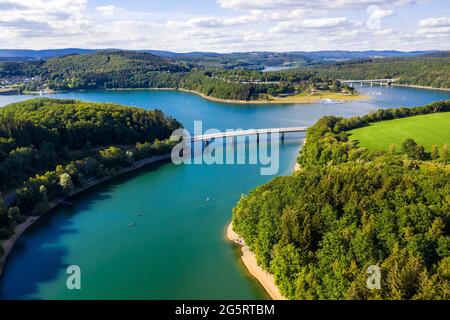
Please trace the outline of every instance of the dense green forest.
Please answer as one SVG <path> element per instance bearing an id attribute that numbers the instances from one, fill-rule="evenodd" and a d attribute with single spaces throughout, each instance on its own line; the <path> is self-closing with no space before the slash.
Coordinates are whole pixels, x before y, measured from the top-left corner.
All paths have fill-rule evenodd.
<path id="1" fill-rule="evenodd" d="M 398 78 L 400 84 L 420 85 L 445 88 L 449 88 L 450 56 L 433 56 L 410 58 L 396 58 L 355 60 L 334 64 L 320 64 L 313 66 L 305 66 L 297 69 L 266 72 L 238 69 L 230 70 L 222 67 L 206 68 L 199 64 L 177 61 L 147 53 L 127 51 L 100 51 L 95 53 L 65 56 L 42 61 L 12 62 L 0 62 L 0 79 L 6 79 L 15 83 L 24 91 L 35 91 L 44 87 L 56 90 L 81 89 L 156 88 L 168 88 L 192 90 L 214 98 L 237 100 L 254 100 L 265 94 L 276 96 L 323 90 L 338 92 L 354 93 L 353 89 L 336 81 L 336 79 Z"/>
<path id="2" fill-rule="evenodd" d="M 170 152 L 174 142 L 169 140 L 171 133 L 182 125 L 175 120 L 166 116 L 159 110 L 150 111 L 141 109 L 110 104 L 84 102 L 72 100 L 33 99 L 0 108 L 0 190 L 7 191 L 17 187 L 13 201 L 8 208 L 0 195 L 0 239 L 8 238 L 16 224 L 22 222 L 28 214 L 40 214 L 46 211 L 52 200 L 81 188 L 93 179 L 112 175 L 120 169 L 132 165 L 134 161 Z"/>
<path id="3" fill-rule="evenodd" d="M 159 110 L 146 110 L 110 104 L 85 102 L 70 100 L 40 99 L 33 99 L 27 101 L 11 104 L 0 109 L 0 191 L 4 191 L 16 186 L 31 175 L 47 170 L 62 162 L 70 160 L 81 153 L 97 147 L 115 145 L 133 145 L 140 142 L 163 140 L 169 137 L 174 130 L 181 125 L 175 120 L 166 116 Z"/>
<path id="4" fill-rule="evenodd" d="M 111 175 L 121 168 L 132 165 L 134 161 L 152 156 L 169 152 L 173 144 L 169 139 L 173 131 L 181 126 L 176 120 L 166 116 L 159 110 L 147 110 L 104 103 L 95 103 L 69 100 L 44 99 L 40 98 L 8 105 L 0 109 L 0 191 L 9 192 L 16 188 L 14 200 L 9 209 L 0 195 L 0 239 L 8 237 L 14 225 L 24 219 L 24 214 L 36 214 L 43 213 L 49 205 L 49 201 L 83 186 L 91 179 Z"/>
<path id="5" fill-rule="evenodd" d="M 401 150 L 388 152 L 370 150 L 358 146 L 358 142 L 349 140 L 346 131 L 366 125 L 371 122 L 437 112 L 450 112 L 450 100 L 416 108 L 382 109 L 364 116 L 345 119 L 337 117 L 324 117 L 307 131 L 307 143 L 303 146 L 298 159 L 301 169 L 291 176 L 277 178 L 242 197 L 233 211 L 233 226 L 257 257 L 259 264 L 265 269 L 273 273 L 277 284 L 283 294 L 290 299 L 448 299 L 450 294 L 450 174 L 448 152 L 426 154 L 422 148 L 409 138 L 404 142 Z M 370 290 L 366 288 L 367 268 L 371 265 L 378 265 L 381 269 L 381 290 Z"/>
<path id="6" fill-rule="evenodd" d="M 343 89 L 352 90 L 335 81 L 325 80 L 308 71 L 292 73 L 284 73 L 280 72 L 264 73 L 257 71 L 242 70 L 204 69 L 188 64 L 177 62 L 151 54 L 125 51 L 102 51 L 96 53 L 80 55 L 73 55 L 41 61 L 21 62 L 6 62 L 0 63 L 0 78 L 6 78 L 18 82 L 24 91 L 34 91 L 45 86 L 54 90 L 103 88 L 101 89 L 134 88 L 170 88 L 191 90 L 216 98 L 238 100 L 246 100 L 257 99 L 260 94 L 291 94 L 310 89 L 339 91 Z"/>
<path id="7" fill-rule="evenodd" d="M 368 79 L 399 78 L 398 84 L 426 86 L 438 88 L 450 88 L 450 56 L 439 57 L 427 56 L 428 57 L 407 58 L 377 59 L 373 59 L 340 63 L 332 65 L 324 65 L 310 68 L 320 76 L 335 79 Z"/>

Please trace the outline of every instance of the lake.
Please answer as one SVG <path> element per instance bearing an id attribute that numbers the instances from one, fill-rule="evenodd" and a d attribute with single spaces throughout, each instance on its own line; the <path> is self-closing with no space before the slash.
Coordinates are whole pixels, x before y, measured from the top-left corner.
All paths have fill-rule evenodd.
<path id="1" fill-rule="evenodd" d="M 242 194 L 270 180 L 274 176 L 261 176 L 259 165 L 175 165 L 168 162 L 148 167 L 90 189 L 71 200 L 75 205 L 56 208 L 34 225 L 19 239 L 6 264 L 0 283 L 0 298 L 7 299 L 262 299 L 269 298 L 258 283 L 250 276 L 240 261 L 240 249 L 225 240 L 225 228 L 231 217 L 231 211 Z M 48 97 L 78 99 L 102 102 L 111 102 L 150 109 L 157 108 L 181 121 L 185 127 L 191 130 L 195 120 L 202 120 L 204 129 L 214 128 L 221 129 L 309 126 L 325 115 L 351 116 L 364 114 L 379 108 L 422 105 L 439 100 L 450 99 L 450 92 L 396 87 L 357 87 L 370 100 L 339 104 L 263 105 L 229 105 L 205 100 L 194 94 L 181 92 L 140 90 L 131 91 L 75 91 L 55 94 Z M 280 168 L 278 175 L 291 174 L 304 135 L 300 134 L 289 134 L 280 149 Z M 71 291 L 66 288 L 66 268 L 70 265 L 80 265 L 82 290 Z M 0 105 L 31 98 L 26 96 L 0 96 Z M 134 228 L 129 227 L 130 222 L 136 223 Z"/>

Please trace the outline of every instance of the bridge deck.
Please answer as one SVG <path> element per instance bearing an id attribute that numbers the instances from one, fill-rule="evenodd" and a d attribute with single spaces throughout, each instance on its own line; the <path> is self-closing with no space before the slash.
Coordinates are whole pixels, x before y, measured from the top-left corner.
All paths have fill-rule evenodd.
<path id="1" fill-rule="evenodd" d="M 396 79 L 369 79 L 355 80 L 351 80 L 337 79 L 342 83 L 346 83 L 361 82 L 365 83 L 376 82 L 394 82 L 398 80 Z"/>
<path id="2" fill-rule="evenodd" d="M 288 133 L 302 132 L 306 132 L 307 127 L 288 127 L 284 128 L 272 128 L 256 129 L 240 130 L 232 131 L 220 132 L 209 134 L 193 136 L 190 141 L 210 140 L 210 139 L 231 137 L 244 136 L 264 134 L 273 133 L 277 133 L 281 134 Z"/>

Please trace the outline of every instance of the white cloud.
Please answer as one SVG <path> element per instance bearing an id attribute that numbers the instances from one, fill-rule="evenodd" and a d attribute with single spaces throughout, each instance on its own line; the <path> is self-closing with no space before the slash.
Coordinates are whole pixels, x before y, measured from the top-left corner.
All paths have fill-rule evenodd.
<path id="1" fill-rule="evenodd" d="M 159 12 L 152 10 L 128 10 L 126 2 L 120 7 L 106 3 L 96 7 L 86 0 L 0 0 L 0 48 L 23 48 L 88 47 L 93 48 L 117 47 L 128 49 L 155 49 L 179 51 L 248 51 L 261 50 L 272 51 L 340 49 L 362 50 L 367 49 L 448 49 L 449 18 L 414 19 L 417 15 L 390 26 L 381 26 L 384 19 L 397 13 L 393 20 L 402 15 L 400 6 L 413 3 L 408 0 L 217 0 L 221 7 L 212 15 L 206 16 L 198 14 L 195 9 L 182 11 L 176 9 Z M 430 7 L 423 5 L 420 10 Z"/>
<path id="2" fill-rule="evenodd" d="M 430 18 L 422 20 L 419 21 L 419 26 L 422 27 L 445 27 L 450 26 L 450 18 L 444 17 L 440 17 L 436 18 Z"/>
<path id="3" fill-rule="evenodd" d="M 173 28 L 181 28 L 185 27 L 198 28 L 210 28 L 233 27 L 262 22 L 279 21 L 283 21 L 297 19 L 305 16 L 307 10 L 301 9 L 296 9 L 294 10 L 274 10 L 269 12 L 262 10 L 251 10 L 248 14 L 231 17 L 199 17 L 186 20 L 171 20 L 167 22 L 167 26 Z"/>
<path id="4" fill-rule="evenodd" d="M 0 25 L 11 30 L 15 31 L 17 35 L 24 34 L 22 35 L 38 34 L 41 32 L 46 35 L 66 33 L 73 34 L 81 31 L 87 27 L 88 22 L 82 14 L 86 7 L 86 0 L 31 0 L 27 1 L 13 0 L 6 1 L 0 0 Z"/>
<path id="5" fill-rule="evenodd" d="M 378 30 L 374 31 L 374 34 L 379 35 L 389 35 L 393 33 L 395 31 L 392 29 L 380 29 L 382 30 Z"/>
<path id="6" fill-rule="evenodd" d="M 106 16 L 108 17 L 113 16 L 117 13 L 118 9 L 119 8 L 113 5 L 107 5 L 105 6 L 100 6 L 95 8 L 95 10 L 99 12 L 101 15 Z"/>
<path id="7" fill-rule="evenodd" d="M 438 17 L 436 18 L 431 18 L 420 20 L 418 24 L 420 28 L 417 30 L 417 34 L 430 38 L 450 38 L 450 18 L 444 17 Z"/>
<path id="8" fill-rule="evenodd" d="M 219 5 L 224 8 L 230 9 L 241 10 L 264 9 L 294 8 L 365 8 L 371 5 L 406 5 L 412 3 L 414 0 L 333 0 L 282 0 L 218 0 Z"/>
<path id="9" fill-rule="evenodd" d="M 386 10 L 382 9 L 378 6 L 374 5 L 372 5 L 368 7 L 366 11 L 369 15 L 369 16 L 366 21 L 366 25 L 368 29 L 373 30 L 379 30 L 381 27 L 381 20 L 384 18 L 394 15 L 394 11 L 392 10 Z"/>
<path id="10" fill-rule="evenodd" d="M 288 0 L 218 0 L 219 5 L 224 8 L 244 10 L 263 9 L 278 9 L 281 7 L 288 7 L 292 6 L 296 7 L 300 7 L 300 3 L 304 1 Z"/>
<path id="11" fill-rule="evenodd" d="M 258 21 L 258 17 L 251 15 L 245 15 L 243 16 L 234 17 L 226 18 L 202 17 L 190 19 L 186 21 L 168 21 L 167 26 L 179 28 L 180 27 L 187 27 L 208 28 L 231 27 L 253 23 Z"/>
<path id="12" fill-rule="evenodd" d="M 340 17 L 336 18 L 331 18 L 311 19 L 305 20 L 300 24 L 303 26 L 307 28 L 326 28 L 340 26 L 344 25 L 347 21 L 348 20 L 344 17 Z"/>
<path id="13" fill-rule="evenodd" d="M 269 30 L 269 32 L 274 33 L 287 32 L 291 33 L 292 32 L 298 32 L 302 29 L 327 29 L 341 27 L 349 24 L 345 17 L 339 17 L 337 18 L 329 18 L 309 19 L 297 21 L 286 21 L 278 23 L 277 25 Z"/>
<path id="14" fill-rule="evenodd" d="M 430 28 L 422 28 L 417 31 L 417 33 L 422 34 L 443 34 L 449 36 L 450 36 L 450 26 L 446 27 Z"/>

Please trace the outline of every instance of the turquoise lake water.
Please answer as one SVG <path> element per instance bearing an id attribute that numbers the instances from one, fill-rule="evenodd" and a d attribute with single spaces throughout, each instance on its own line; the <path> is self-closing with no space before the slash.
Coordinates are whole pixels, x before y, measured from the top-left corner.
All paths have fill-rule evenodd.
<path id="1" fill-rule="evenodd" d="M 225 228 L 231 217 L 231 211 L 242 194 L 271 179 L 275 176 L 261 176 L 259 165 L 175 165 L 167 162 L 148 167 L 98 186 L 74 197 L 73 206 L 56 208 L 30 228 L 18 241 L 6 264 L 0 283 L 0 298 L 7 299 L 263 299 L 268 297 L 257 282 L 249 276 L 239 259 L 240 250 L 225 240 Z M 370 96 L 368 101 L 334 104 L 274 105 L 234 105 L 211 102 L 193 94 L 173 91 L 76 91 L 50 95 L 56 98 L 69 98 L 103 102 L 111 102 L 151 109 L 157 108 L 181 121 L 186 128 L 191 130 L 195 120 L 203 120 L 203 129 L 214 128 L 221 129 L 309 126 L 325 115 L 351 116 L 364 114 L 379 108 L 422 105 L 439 100 L 450 99 L 450 92 L 394 87 L 357 87 L 361 92 Z M 292 133 L 280 147 L 280 168 L 278 175 L 291 174 L 304 135 Z M 71 291 L 66 288 L 66 268 L 70 265 L 80 265 L 82 290 Z M 0 96 L 0 105 L 31 98 L 26 96 Z M 130 222 L 136 223 L 134 228 L 129 227 Z"/>

